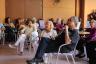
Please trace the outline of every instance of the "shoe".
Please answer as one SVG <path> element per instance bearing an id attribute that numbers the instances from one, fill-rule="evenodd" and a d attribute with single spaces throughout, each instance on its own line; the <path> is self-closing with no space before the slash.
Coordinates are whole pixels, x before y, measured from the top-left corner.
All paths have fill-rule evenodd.
<path id="1" fill-rule="evenodd" d="M 82 54 L 78 57 L 80 58 L 84 58 L 85 56 L 85 54 Z"/>
<path id="2" fill-rule="evenodd" d="M 32 60 L 27 60 L 27 62 L 26 60 L 27 64 L 31 64 L 37 61 L 36 60 L 34 57 Z"/>
<path id="3" fill-rule="evenodd" d="M 9 43 L 9 47 L 12 48 L 16 48 L 16 46 L 14 46 L 10 44 Z"/>
<path id="4" fill-rule="evenodd" d="M 82 58 L 85 57 L 85 54 L 83 53 L 82 54 L 78 54 L 74 57 Z"/>
<path id="5" fill-rule="evenodd" d="M 23 54 L 23 52 L 20 52 L 18 55 L 22 56 Z"/>
<path id="6" fill-rule="evenodd" d="M 36 62 L 43 63 L 45 61 L 42 59 L 37 59 Z"/>
<path id="7" fill-rule="evenodd" d="M 29 64 L 36 63 L 43 63 L 45 61 L 42 59 L 37 59 L 33 58 L 32 60 L 29 60 L 25 61 Z"/>

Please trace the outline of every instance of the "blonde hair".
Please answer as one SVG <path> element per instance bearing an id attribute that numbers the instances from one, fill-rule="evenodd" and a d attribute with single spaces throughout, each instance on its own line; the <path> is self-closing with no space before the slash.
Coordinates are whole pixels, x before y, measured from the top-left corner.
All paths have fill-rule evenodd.
<path id="1" fill-rule="evenodd" d="M 52 21 L 48 21 L 44 23 L 49 23 L 51 25 L 51 29 L 54 29 L 54 26 Z"/>
<path id="2" fill-rule="evenodd" d="M 32 17 L 32 21 L 34 21 L 36 23 L 37 20 L 36 17 Z"/>

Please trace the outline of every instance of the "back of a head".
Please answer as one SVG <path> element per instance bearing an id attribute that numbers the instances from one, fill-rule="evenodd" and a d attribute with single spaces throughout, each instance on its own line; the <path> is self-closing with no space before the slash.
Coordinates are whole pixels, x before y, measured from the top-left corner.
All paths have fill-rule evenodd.
<path id="1" fill-rule="evenodd" d="M 37 21 L 36 17 L 34 17 L 33 16 L 32 21 L 34 21 L 35 24 Z"/>
<path id="2" fill-rule="evenodd" d="M 79 21 L 79 17 L 75 16 L 73 16 L 69 18 L 71 20 L 75 23 L 76 27 L 76 29 L 79 29 L 81 24 L 80 19 Z"/>

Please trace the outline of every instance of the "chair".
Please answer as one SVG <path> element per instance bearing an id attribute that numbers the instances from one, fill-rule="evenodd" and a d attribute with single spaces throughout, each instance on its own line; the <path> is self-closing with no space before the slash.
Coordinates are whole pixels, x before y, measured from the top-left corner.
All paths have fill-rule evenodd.
<path id="1" fill-rule="evenodd" d="M 2 31 L 0 37 L 1 37 L 1 41 L 4 46 L 5 44 L 5 35 L 4 31 Z"/>
<path id="2" fill-rule="evenodd" d="M 56 64 L 58 64 L 59 54 L 61 54 L 65 55 L 66 58 L 68 63 L 71 64 L 69 60 L 68 56 L 71 56 L 73 63 L 76 64 L 74 57 L 76 53 L 76 48 L 78 43 L 77 43 L 72 51 L 68 53 L 60 53 L 61 48 L 69 44 L 62 44 L 59 48 L 57 55 L 56 62 Z"/>

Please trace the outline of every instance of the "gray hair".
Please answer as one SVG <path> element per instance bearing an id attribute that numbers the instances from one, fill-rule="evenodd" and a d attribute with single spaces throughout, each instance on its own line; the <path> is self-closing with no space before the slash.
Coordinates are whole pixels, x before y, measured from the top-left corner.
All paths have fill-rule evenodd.
<path id="1" fill-rule="evenodd" d="M 73 16 L 68 19 L 71 19 L 76 25 L 77 27 L 78 22 L 80 22 L 79 18 L 77 16 Z"/>
<path id="2" fill-rule="evenodd" d="M 51 29 L 54 29 L 54 25 L 52 21 L 46 21 L 51 25 Z M 45 23 L 46 23 L 46 22 L 45 21 Z"/>

